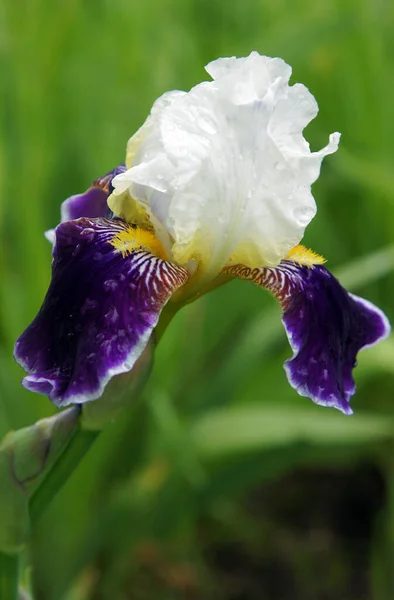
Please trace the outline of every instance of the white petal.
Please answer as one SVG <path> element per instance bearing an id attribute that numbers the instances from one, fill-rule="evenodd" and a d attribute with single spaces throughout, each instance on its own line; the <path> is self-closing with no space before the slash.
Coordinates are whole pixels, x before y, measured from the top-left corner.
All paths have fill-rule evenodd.
<path id="1" fill-rule="evenodd" d="M 219 80 L 223 87 L 227 88 L 226 92 L 236 104 L 240 104 L 247 103 L 254 100 L 262 99 L 270 88 L 273 82 L 278 81 L 283 86 L 287 84 L 291 75 L 291 67 L 279 58 L 272 58 L 260 55 L 256 52 L 252 52 L 251 55 L 245 58 L 220 58 L 210 63 L 205 67 L 207 72 L 211 75 L 214 80 Z"/>
<path id="2" fill-rule="evenodd" d="M 154 156 L 157 146 L 155 136 L 150 136 L 157 125 L 158 118 L 163 110 L 167 107 L 177 98 L 186 94 L 183 91 L 176 90 L 167 92 L 157 99 L 153 105 L 150 114 L 143 125 L 140 128 L 129 140 L 127 145 L 126 162 L 126 167 L 131 167 L 135 161 L 148 160 L 150 156 Z"/>
<path id="3" fill-rule="evenodd" d="M 173 240 L 172 253 L 174 259 L 183 264 L 191 260 L 200 261 L 200 268 L 214 277 L 226 263 L 238 261 L 251 266 L 276 265 L 302 237 L 306 227 L 317 211 L 310 185 L 318 178 L 322 158 L 338 149 L 339 134 L 333 134 L 327 147 L 313 154 L 302 134 L 304 127 L 316 116 L 318 109 L 315 99 L 303 85 L 288 86 L 291 69 L 282 59 L 265 57 L 253 52 L 249 57 L 218 59 L 205 67 L 215 81 L 198 84 L 189 93 L 177 92 L 167 94 L 156 102 L 145 124 L 128 143 L 128 171 L 114 179 L 115 195 L 124 193 L 127 188 L 130 196 L 149 209 L 158 224 Z"/>

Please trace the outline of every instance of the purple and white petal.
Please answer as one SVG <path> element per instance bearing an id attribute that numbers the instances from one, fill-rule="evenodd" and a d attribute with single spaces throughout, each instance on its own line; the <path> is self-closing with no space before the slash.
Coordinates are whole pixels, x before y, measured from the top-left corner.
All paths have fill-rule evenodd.
<path id="1" fill-rule="evenodd" d="M 351 373 L 356 364 L 356 356 L 359 351 L 370 346 L 387 337 L 390 331 L 390 325 L 384 313 L 371 303 L 346 291 L 332 274 L 323 265 L 305 266 L 289 260 L 283 260 L 277 268 L 250 269 L 239 265 L 227 268 L 227 273 L 253 282 L 271 291 L 281 304 L 283 311 L 282 320 L 294 355 L 284 365 L 289 382 L 300 395 L 308 397 L 318 404 L 337 408 L 346 414 L 352 414 L 350 399 L 355 391 L 355 384 Z"/>
<path id="2" fill-rule="evenodd" d="M 52 280 L 40 311 L 34 320 L 16 342 L 15 358 L 28 374 L 22 382 L 27 389 L 45 394 L 59 407 L 97 399 L 110 379 L 115 375 L 129 371 L 144 349 L 159 318 L 161 310 L 173 293 L 187 281 L 189 275 L 186 270 L 162 259 L 140 245 L 130 252 L 122 252 L 111 243 L 116 236 L 126 231 L 130 234 L 131 226 L 119 220 L 81 218 L 77 220 L 64 222 L 57 227 L 53 253 Z"/>
<path id="3" fill-rule="evenodd" d="M 101 217 L 105 218 L 108 214 L 107 199 L 109 195 L 113 191 L 112 184 L 113 178 L 125 171 L 125 165 L 120 165 L 112 170 L 102 177 L 95 180 L 92 185 L 83 193 L 71 196 L 62 203 L 61 210 L 61 221 L 74 220 L 83 217 L 88 217 L 92 218 Z"/>

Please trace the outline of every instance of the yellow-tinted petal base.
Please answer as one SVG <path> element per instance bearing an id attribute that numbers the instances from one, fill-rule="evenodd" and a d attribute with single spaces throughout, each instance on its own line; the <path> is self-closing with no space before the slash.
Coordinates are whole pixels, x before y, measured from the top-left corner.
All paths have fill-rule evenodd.
<path id="1" fill-rule="evenodd" d="M 140 228 L 132 225 L 127 225 L 124 229 L 115 235 L 109 242 L 114 247 L 117 252 L 121 252 L 123 257 L 126 257 L 136 251 L 147 250 L 156 256 L 166 261 L 166 253 L 162 245 L 152 232 Z"/>
<path id="2" fill-rule="evenodd" d="M 324 264 L 326 261 L 326 259 L 320 255 L 302 245 L 297 245 L 290 250 L 286 257 L 286 260 L 290 260 L 302 266 L 312 267 L 317 264 Z"/>
<path id="3" fill-rule="evenodd" d="M 153 229 L 153 228 L 146 210 L 141 204 L 129 195 L 128 191 L 126 191 L 121 194 L 112 193 L 108 198 L 107 203 L 109 207 L 116 216 L 129 223 L 134 223 L 148 229 Z"/>

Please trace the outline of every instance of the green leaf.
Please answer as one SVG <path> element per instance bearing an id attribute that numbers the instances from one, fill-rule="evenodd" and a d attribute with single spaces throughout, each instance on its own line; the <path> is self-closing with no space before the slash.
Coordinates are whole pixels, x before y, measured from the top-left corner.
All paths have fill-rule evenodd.
<path id="1" fill-rule="evenodd" d="M 385 416 L 357 415 L 349 418 L 323 408 L 297 409 L 282 406 L 278 407 L 265 404 L 252 404 L 247 406 L 235 407 L 208 412 L 192 426 L 191 437 L 202 457 L 210 459 L 232 454 L 271 449 L 289 446 L 298 443 L 308 443 L 315 446 L 339 444 L 343 446 L 362 444 L 380 441 L 394 436 L 394 419 Z"/>

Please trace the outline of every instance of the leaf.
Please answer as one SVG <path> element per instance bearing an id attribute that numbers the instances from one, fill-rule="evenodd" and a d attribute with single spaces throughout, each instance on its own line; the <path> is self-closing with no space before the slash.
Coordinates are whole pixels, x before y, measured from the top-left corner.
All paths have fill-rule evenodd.
<path id="1" fill-rule="evenodd" d="M 306 443 L 316 446 L 322 446 L 338 444 L 342 446 L 358 445 L 380 441 L 394 436 L 394 419 L 386 416 L 359 415 L 348 418 L 322 408 L 296 409 L 287 406 L 277 407 L 267 404 L 252 404 L 244 406 L 210 411 L 198 420 L 192 427 L 191 436 L 201 456 L 207 459 L 216 458 L 227 455 L 278 448 L 299 443 Z"/>

